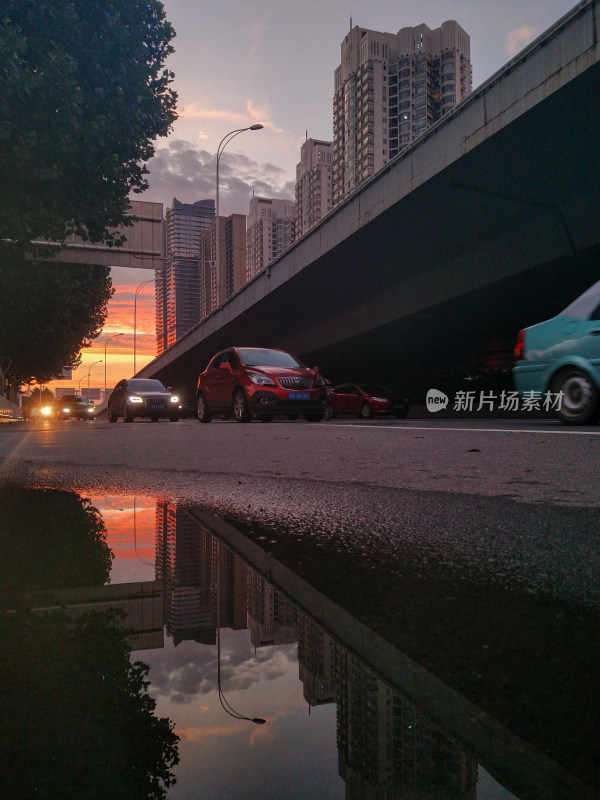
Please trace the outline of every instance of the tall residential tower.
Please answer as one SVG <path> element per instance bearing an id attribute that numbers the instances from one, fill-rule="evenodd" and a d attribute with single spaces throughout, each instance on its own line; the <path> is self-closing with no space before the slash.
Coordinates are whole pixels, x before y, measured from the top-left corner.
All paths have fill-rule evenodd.
<path id="1" fill-rule="evenodd" d="M 252 197 L 250 202 L 247 223 L 247 279 L 249 280 L 276 258 L 280 256 L 295 240 L 295 204 L 293 200 Z"/>
<path id="2" fill-rule="evenodd" d="M 156 314 L 157 348 L 159 354 L 174 343 L 201 318 L 200 297 L 200 267 L 199 238 L 202 231 L 209 230 L 215 213 L 215 200 L 201 200 L 191 204 L 183 203 L 174 198 L 171 208 L 167 208 L 164 223 L 164 270 L 156 273 Z"/>
<path id="3" fill-rule="evenodd" d="M 321 220 L 332 209 L 332 185 L 331 181 L 333 144 L 329 141 L 316 140 L 308 137 L 301 147 L 300 161 L 297 165 L 296 170 L 295 198 L 296 204 L 296 238 L 300 237 Z"/>
<path id="4" fill-rule="evenodd" d="M 341 45 L 341 63 L 335 71 L 333 107 L 333 205 L 337 204 L 470 93 L 472 85 L 470 57 L 470 36 L 454 21 L 447 21 L 432 31 L 425 23 L 413 28 L 401 28 L 397 34 L 384 33 L 353 26 Z"/>

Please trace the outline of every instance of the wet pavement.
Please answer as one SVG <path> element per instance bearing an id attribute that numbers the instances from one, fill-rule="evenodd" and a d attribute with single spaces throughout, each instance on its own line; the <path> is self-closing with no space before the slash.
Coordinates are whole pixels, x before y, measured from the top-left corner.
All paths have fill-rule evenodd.
<path id="1" fill-rule="evenodd" d="M 230 484 L 229 502 L 216 491 L 203 505 L 176 501 L 172 494 L 107 494 L 97 482 L 64 489 L 0 484 L 0 533 L 4 552 L 0 570 L 3 654 L 0 679 L 2 751 L 14 766 L 2 798 L 303 798 L 411 797 L 417 800 L 581 800 L 598 797 L 600 782 L 598 763 L 600 675 L 599 628 L 598 516 L 595 509 L 554 508 L 547 518 L 535 507 L 489 498 L 462 498 L 353 488 L 353 509 L 328 518 L 306 490 L 263 482 L 250 507 L 234 502 L 239 484 Z"/>

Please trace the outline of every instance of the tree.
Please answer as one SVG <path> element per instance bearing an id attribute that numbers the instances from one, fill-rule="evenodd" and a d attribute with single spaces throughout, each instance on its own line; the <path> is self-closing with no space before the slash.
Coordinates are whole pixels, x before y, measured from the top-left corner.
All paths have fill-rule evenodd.
<path id="1" fill-rule="evenodd" d="M 159 0 L 2 0 L 0 11 L 0 233 L 0 239 L 25 246 L 33 239 L 63 240 L 73 233 L 95 242 L 118 243 L 120 237 L 110 228 L 128 223 L 128 195 L 146 189 L 147 161 L 154 155 L 153 139 L 167 134 L 176 118 L 176 94 L 170 87 L 174 75 L 163 67 L 173 49 L 170 43 L 175 34 Z"/>
<path id="2" fill-rule="evenodd" d="M 8 386 L 8 395 L 14 398 L 20 385 L 31 381 L 46 382 L 60 374 L 63 366 L 77 367 L 81 362 L 80 350 L 101 332 L 107 313 L 107 303 L 113 292 L 108 268 L 99 266 L 26 262 L 18 264 L 13 260 L 0 264 L 0 368 L 1 388 Z"/>
<path id="3" fill-rule="evenodd" d="M 128 195 L 147 189 L 147 161 L 154 155 L 153 139 L 167 135 L 176 117 L 176 94 L 170 87 L 174 75 L 164 67 L 174 33 L 160 0 L 0 0 L 0 276 L 0 394 L 8 384 L 13 398 L 20 382 L 49 380 L 59 373 L 63 365 L 78 366 L 80 349 L 99 334 L 106 317 L 106 304 L 112 290 L 107 268 L 34 263 L 25 259 L 32 251 L 42 258 L 51 256 L 30 243 L 41 240 L 61 242 L 73 233 L 89 241 L 115 245 L 123 240 L 116 228 L 130 224 Z"/>
<path id="4" fill-rule="evenodd" d="M 179 761 L 178 747 L 179 739 L 169 718 L 156 716 L 156 702 L 148 693 L 148 664 L 131 660 L 131 649 L 116 610 L 101 612 L 90 611 L 77 618 L 63 612 L 37 613 L 15 608 L 12 613 L 0 615 L 0 634 L 3 646 L 3 657 L 0 661 L 0 704 L 3 724 L 0 729 L 4 771 L 2 786 L 2 800 L 41 798 L 48 800 L 164 800 L 175 779 L 173 769 Z"/>

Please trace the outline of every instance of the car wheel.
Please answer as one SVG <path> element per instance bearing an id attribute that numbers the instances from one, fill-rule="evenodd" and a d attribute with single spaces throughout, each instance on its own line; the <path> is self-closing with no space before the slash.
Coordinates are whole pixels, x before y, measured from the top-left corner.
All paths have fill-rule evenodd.
<path id="1" fill-rule="evenodd" d="M 373 417 L 373 412 L 372 408 L 368 402 L 365 402 L 361 407 L 359 417 L 363 419 L 369 419 Z"/>
<path id="2" fill-rule="evenodd" d="M 123 416 L 123 419 L 125 423 L 133 423 L 134 419 L 133 413 L 125 408 Z"/>
<path id="3" fill-rule="evenodd" d="M 244 423 L 250 422 L 252 418 L 244 391 L 240 387 L 234 392 L 233 401 L 233 410 L 234 416 L 237 422 Z"/>
<path id="4" fill-rule="evenodd" d="M 204 394 L 200 393 L 197 399 L 197 414 L 198 420 L 202 423 L 210 423 L 212 419 L 212 413 L 209 408 L 205 398 Z"/>
<path id="5" fill-rule="evenodd" d="M 335 417 L 335 413 L 333 409 L 333 407 L 330 403 L 326 403 L 325 407 L 324 416 L 325 419 L 332 419 Z"/>
<path id="6" fill-rule="evenodd" d="M 109 407 L 107 413 L 108 421 L 111 423 L 116 423 L 118 419 L 118 415 L 110 408 Z"/>
<path id="7" fill-rule="evenodd" d="M 309 422 L 319 422 L 323 420 L 324 418 L 324 414 L 322 411 L 321 413 L 317 413 L 305 414 L 305 420 Z"/>
<path id="8" fill-rule="evenodd" d="M 552 391 L 554 395 L 562 392 L 562 398 L 557 413 L 559 418 L 566 424 L 586 424 L 597 421 L 600 403 L 600 397 L 598 391 L 588 374 L 576 367 L 570 367 L 559 372 L 552 381 Z"/>
<path id="9" fill-rule="evenodd" d="M 179 420 L 179 415 L 170 415 L 168 419 L 172 422 L 178 422 Z"/>
<path id="10" fill-rule="evenodd" d="M 272 421 L 275 415 L 271 414 L 267 414 L 265 415 L 259 415 L 258 420 L 259 418 L 260 422 L 267 423 Z"/>

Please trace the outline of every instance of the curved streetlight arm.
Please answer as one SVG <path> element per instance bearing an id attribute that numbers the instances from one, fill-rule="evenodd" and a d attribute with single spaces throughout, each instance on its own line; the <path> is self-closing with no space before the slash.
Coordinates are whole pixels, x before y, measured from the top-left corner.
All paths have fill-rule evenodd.
<path id="1" fill-rule="evenodd" d="M 250 126 L 239 129 L 236 129 L 226 134 L 221 141 L 217 149 L 217 160 L 219 159 L 222 153 L 225 148 L 233 138 L 242 132 L 253 130 L 258 130 L 264 127 L 262 124 L 257 123 Z"/>
<path id="2" fill-rule="evenodd" d="M 124 334 L 121 332 L 110 337 L 105 340 L 104 345 L 104 365 L 105 363 L 104 372 L 104 399 L 106 398 L 107 384 L 107 372 L 106 368 L 107 362 L 107 346 L 113 339 Z"/>
<path id="3" fill-rule="evenodd" d="M 146 285 L 155 281 L 154 277 L 145 281 L 138 285 L 135 291 L 134 300 L 134 320 L 133 343 L 133 374 L 136 375 L 136 326 L 137 304 L 137 297 L 140 290 Z"/>
<path id="4" fill-rule="evenodd" d="M 216 290 L 216 308 L 220 307 L 220 289 L 219 236 L 219 163 L 224 150 L 231 140 L 241 133 L 247 131 L 261 130 L 264 126 L 262 124 L 258 123 L 241 129 L 236 129 L 226 134 L 218 145 L 216 157 L 216 193 L 215 224 L 215 262 Z"/>
<path id="5" fill-rule="evenodd" d="M 98 363 L 102 363 L 104 359 L 100 359 L 90 364 L 88 371 L 87 378 L 88 382 L 87 399 L 89 400 L 90 378 L 92 367 Z"/>

